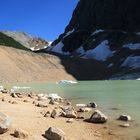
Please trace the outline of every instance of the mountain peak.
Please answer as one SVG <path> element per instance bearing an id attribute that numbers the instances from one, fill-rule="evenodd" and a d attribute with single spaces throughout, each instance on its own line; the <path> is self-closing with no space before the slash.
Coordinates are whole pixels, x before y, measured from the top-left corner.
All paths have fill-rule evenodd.
<path id="1" fill-rule="evenodd" d="M 52 46 L 49 51 L 73 57 L 79 57 L 85 59 L 90 59 L 98 61 L 105 64 L 107 72 L 106 75 L 110 76 L 118 73 L 119 74 L 138 72 L 140 71 L 140 12 L 140 0 L 80 0 L 77 5 L 74 11 L 70 22 L 66 28 L 64 33 L 59 36 L 59 38 L 52 43 Z"/>

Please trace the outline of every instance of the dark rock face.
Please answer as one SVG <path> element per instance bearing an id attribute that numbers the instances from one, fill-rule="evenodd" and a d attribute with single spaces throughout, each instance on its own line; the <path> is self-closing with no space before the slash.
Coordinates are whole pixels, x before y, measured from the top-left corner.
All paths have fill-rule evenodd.
<path id="1" fill-rule="evenodd" d="M 93 31 L 97 28 L 104 29 L 112 29 L 128 31 L 140 31 L 140 1 L 138 0 L 94 0 L 80 0 L 73 14 L 73 16 L 71 20 L 69 25 L 67 26 L 66 31 L 68 31 L 74 28 L 78 30 L 84 29 L 89 31 Z"/>
<path id="2" fill-rule="evenodd" d="M 69 24 L 66 28 L 64 33 L 60 35 L 58 39 L 53 42 L 52 47 L 49 51 L 50 51 L 67 55 L 85 58 L 92 59 L 102 62 L 106 65 L 107 72 L 105 77 L 109 77 L 115 74 L 123 75 L 128 72 L 132 74 L 135 72 L 140 74 L 140 0 L 80 0 L 76 8 L 73 13 L 72 18 Z M 127 64 L 129 63 L 134 63 L 135 65 Z M 58 50 L 59 47 L 59 52 Z"/>

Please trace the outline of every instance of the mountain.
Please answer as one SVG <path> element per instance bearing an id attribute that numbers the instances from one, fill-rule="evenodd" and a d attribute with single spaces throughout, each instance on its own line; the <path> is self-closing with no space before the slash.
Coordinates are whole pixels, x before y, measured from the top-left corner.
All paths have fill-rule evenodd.
<path id="1" fill-rule="evenodd" d="M 0 33 L 0 45 L 3 45 L 15 48 L 23 50 L 28 50 L 29 52 L 29 49 L 24 46 L 12 38 L 8 36 L 1 32 Z"/>
<path id="2" fill-rule="evenodd" d="M 105 66 L 99 62 L 95 60 L 89 60 L 78 58 L 66 56 L 64 56 L 60 54 L 56 56 L 50 54 L 42 53 L 45 49 L 39 49 L 35 51 L 31 51 L 29 47 L 25 47 L 28 41 L 28 37 L 29 36 L 24 33 L 12 32 L 7 31 L 6 33 L 1 32 L 0 33 L 0 65 L 1 63 L 0 72 L 0 83 L 11 82 L 18 82 L 39 81 L 58 81 L 63 79 L 72 80 L 87 80 L 98 79 L 102 79 L 104 74 L 106 73 Z M 6 35 L 7 32 L 9 34 L 11 35 Z M 97 67 L 92 67 L 92 66 L 96 66 Z"/>
<path id="3" fill-rule="evenodd" d="M 58 39 L 54 41 L 50 47 L 46 49 L 46 52 L 52 53 L 59 54 L 76 58 L 82 58 L 84 62 L 85 58 L 90 61 L 98 61 L 101 65 L 105 65 L 105 71 L 104 75 L 101 73 L 103 79 L 134 79 L 140 77 L 140 0 L 79 0 L 78 4 L 75 9 L 72 16 L 70 22 L 66 28 L 64 33 L 60 35 Z M 90 69 L 97 68 L 96 64 L 90 67 L 86 66 Z M 96 77 L 92 77 L 93 79 Z"/>
<path id="4" fill-rule="evenodd" d="M 47 48 L 47 47 L 49 44 L 49 42 L 45 41 L 45 40 L 38 37 L 35 37 L 27 34 L 23 32 L 16 32 L 6 31 L 2 31 L 0 32 L 1 36 L 4 35 L 2 36 L 8 37 L 12 39 L 20 44 L 25 47 L 33 51 L 35 51 Z"/>

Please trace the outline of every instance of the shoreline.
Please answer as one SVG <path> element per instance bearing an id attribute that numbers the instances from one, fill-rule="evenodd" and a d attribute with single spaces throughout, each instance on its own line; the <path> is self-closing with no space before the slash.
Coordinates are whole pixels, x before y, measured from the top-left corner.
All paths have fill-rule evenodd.
<path id="1" fill-rule="evenodd" d="M 70 123 L 67 122 L 69 118 L 60 116 L 55 118 L 50 117 L 50 115 L 53 110 L 61 110 L 62 105 L 63 106 L 69 106 L 67 105 L 73 106 L 69 101 L 65 100 L 62 102 L 50 103 L 50 99 L 46 99 L 42 96 L 38 94 L 32 94 L 30 93 L 26 94 L 18 93 L 19 97 L 15 96 L 10 93 L 0 93 L 0 112 L 4 113 L 11 117 L 12 119 L 12 125 L 9 131 L 1 135 L 0 136 L 0 140 L 15 140 L 16 138 L 11 135 L 14 131 L 14 129 L 20 128 L 28 132 L 28 136 L 27 140 L 43 140 L 47 139 L 42 136 L 45 132 L 50 126 L 58 127 L 64 131 L 69 140 L 93 140 L 94 137 L 95 139 L 100 140 L 107 140 L 111 139 L 115 140 L 124 138 L 126 136 L 122 136 L 117 133 L 117 131 L 122 130 L 118 127 L 114 128 L 114 127 L 109 125 L 108 123 L 102 124 L 98 124 L 88 123 L 83 120 L 87 118 L 82 119 L 77 117 L 73 119 Z M 82 114 L 82 115 L 86 114 L 89 118 L 90 117 L 89 112 L 80 113 L 76 112 L 77 116 Z M 48 112 L 49 110 L 50 114 L 46 117 L 44 117 L 45 113 Z M 48 105 L 45 106 L 43 105 L 44 103 Z M 40 106 L 37 104 L 40 103 Z M 40 102 L 39 100 L 40 97 Z"/>

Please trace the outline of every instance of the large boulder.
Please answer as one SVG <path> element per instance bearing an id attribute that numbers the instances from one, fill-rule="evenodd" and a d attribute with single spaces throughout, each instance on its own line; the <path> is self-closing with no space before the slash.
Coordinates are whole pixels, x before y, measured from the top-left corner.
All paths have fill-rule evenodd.
<path id="1" fill-rule="evenodd" d="M 12 119 L 8 116 L 2 113 L 0 113 L 0 134 L 2 134 L 8 131 L 10 128 L 12 121 Z"/>
<path id="2" fill-rule="evenodd" d="M 66 136 L 65 131 L 64 133 L 61 129 L 54 127 L 50 127 L 45 133 L 45 137 L 49 140 L 66 140 Z"/>
<path id="3" fill-rule="evenodd" d="M 93 113 L 88 121 L 94 123 L 103 123 L 107 122 L 108 118 L 108 117 L 101 112 L 102 111 L 97 110 L 95 111 L 93 112 L 95 113 Z"/>
<path id="4" fill-rule="evenodd" d="M 77 116 L 76 112 L 72 106 L 67 106 L 63 108 L 64 113 L 64 117 L 69 118 L 76 118 Z"/>

